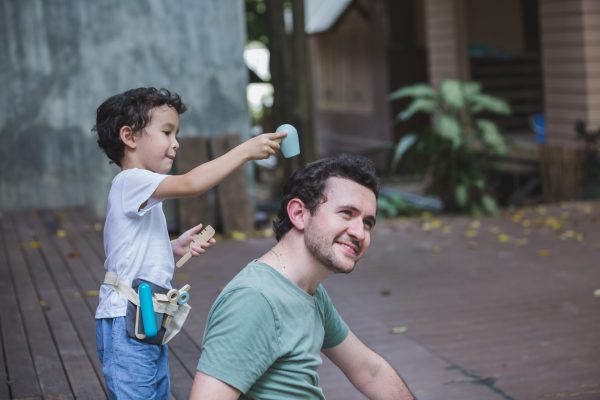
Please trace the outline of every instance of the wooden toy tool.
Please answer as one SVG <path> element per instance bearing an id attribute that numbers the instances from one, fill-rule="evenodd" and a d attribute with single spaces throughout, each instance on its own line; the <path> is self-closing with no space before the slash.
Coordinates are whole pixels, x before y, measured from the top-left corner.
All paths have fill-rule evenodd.
<path id="1" fill-rule="evenodd" d="M 214 227 L 208 225 L 202 229 L 202 231 L 193 237 L 193 242 L 205 243 L 213 237 L 215 233 Z M 176 267 L 179 268 L 185 264 L 192 256 L 191 251 L 189 251 L 183 256 L 182 256 L 176 264 Z"/>

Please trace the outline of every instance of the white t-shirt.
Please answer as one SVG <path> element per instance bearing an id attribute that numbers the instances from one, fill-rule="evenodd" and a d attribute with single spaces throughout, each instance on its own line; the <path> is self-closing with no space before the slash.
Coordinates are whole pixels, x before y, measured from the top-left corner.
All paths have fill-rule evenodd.
<path id="1" fill-rule="evenodd" d="M 144 169 L 127 169 L 114 176 L 108 199 L 107 214 L 104 228 L 105 270 L 118 273 L 119 279 L 130 285 L 134 279 L 139 278 L 146 280 L 165 288 L 171 289 L 171 281 L 174 271 L 174 257 L 161 201 L 151 197 L 158 186 L 167 175 L 158 174 Z M 112 318 L 126 315 L 127 300 L 116 292 L 110 286 L 102 284 L 100 288 L 99 303 L 95 318 Z M 148 203 L 142 208 L 144 202 Z"/>

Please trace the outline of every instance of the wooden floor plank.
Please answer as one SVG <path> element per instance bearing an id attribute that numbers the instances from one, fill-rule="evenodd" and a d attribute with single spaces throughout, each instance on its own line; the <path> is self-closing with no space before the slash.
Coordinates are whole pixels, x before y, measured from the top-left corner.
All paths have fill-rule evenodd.
<path id="1" fill-rule="evenodd" d="M 9 264 L 14 281 L 15 288 L 19 301 L 21 315 L 23 319 L 42 395 L 45 398 L 68 399 L 74 398 L 64 368 L 60 362 L 60 357 L 46 318 L 47 304 L 37 291 L 32 276 L 27 265 L 31 257 L 39 257 L 39 241 L 17 239 L 16 232 L 19 237 L 29 236 L 25 220 L 18 214 L 11 217 L 6 217 L 1 221 L 9 259 Z"/>
<path id="2" fill-rule="evenodd" d="M 69 275 L 65 270 L 63 261 L 58 254 L 53 244 L 53 239 L 40 222 L 40 212 L 28 212 L 17 229 L 20 239 L 26 242 L 36 240 L 41 244 L 38 250 L 28 252 L 28 262 L 38 294 L 43 301 L 45 314 L 64 369 L 67 375 L 71 389 L 75 398 L 85 398 L 96 399 L 105 398 L 104 392 L 85 349 L 77 330 L 77 324 L 85 324 L 89 319 L 89 314 L 82 315 L 77 306 L 83 304 L 80 298 L 73 296 L 74 290 L 68 282 Z M 93 330 L 83 334 L 89 336 Z M 66 288 L 61 287 L 65 284 Z"/>
<path id="3" fill-rule="evenodd" d="M 50 325 L 56 329 L 57 342 L 62 359 L 69 376 L 75 398 L 96 399 L 106 399 L 106 394 L 102 384 L 102 371 L 96 355 L 95 336 L 95 325 L 92 314 L 85 301 L 85 293 L 81 292 L 74 281 L 71 271 L 80 269 L 81 265 L 75 262 L 79 260 L 68 255 L 74 251 L 68 246 L 67 234 L 62 224 L 60 215 L 49 211 L 41 211 L 29 214 L 29 225 L 43 244 L 42 250 L 44 258 L 44 265 L 48 274 L 45 290 L 49 292 L 49 298 L 61 306 L 61 324 Z"/>
<path id="4" fill-rule="evenodd" d="M 9 260 L 5 246 L 7 242 L 4 237 L 4 229 L 0 229 L 0 328 L 3 351 L 2 364 L 3 382 L 7 383 L 14 398 L 40 398 L 41 394 L 33 361 L 28 344 L 17 298 L 14 290 L 15 286 L 9 268 Z M 9 398 L 10 396 L 3 397 L 5 385 L 1 384 L 0 391 L 0 398 Z"/>
<path id="5" fill-rule="evenodd" d="M 463 232 L 472 223 L 472 219 L 440 217 L 442 224 L 452 225 L 453 232 L 433 232 L 423 230 L 423 220 L 383 221 L 374 233 L 371 248 L 352 274 L 329 278 L 325 285 L 337 308 L 356 334 L 384 357 L 401 373 L 420 400 L 598 399 L 600 393 L 597 332 L 600 328 L 599 300 L 595 294 L 600 278 L 596 259 L 600 246 L 600 204 L 590 204 L 593 214 L 582 213 L 573 221 L 563 220 L 564 229 L 574 229 L 585 234 L 585 241 L 561 240 L 558 234 L 548 229 L 533 228 L 528 236 L 530 244 L 522 247 L 499 243 L 495 235 L 484 233 L 496 229 L 517 237 L 520 233 L 511 231 L 511 215 L 482 221 L 476 250 L 467 245 Z M 171 344 L 170 365 L 173 399 L 188 398 L 208 310 L 221 289 L 248 261 L 261 255 L 273 245 L 273 239 L 250 239 L 245 241 L 221 240 L 204 255 L 192 259 L 183 269 L 176 271 L 174 286 L 191 283 L 191 312 L 183 332 Z M 8 260 L 6 271 L 11 278 L 9 286 L 24 296 L 16 307 L 23 311 L 22 321 L 11 325 L 20 326 L 31 350 L 29 363 L 40 376 L 40 382 L 47 382 L 47 372 L 38 367 L 42 351 L 54 352 L 54 360 L 61 360 L 52 340 L 53 333 L 40 306 L 34 278 L 26 261 L 33 261 L 35 252 L 45 257 L 45 250 L 30 242 L 21 249 L 18 242 L 3 233 L 14 235 L 13 218 L 9 217 L 9 223 L 2 222 L 0 257 Z M 64 243 L 55 238 L 42 240 L 54 243 L 61 262 L 79 292 L 96 290 L 103 273 L 102 231 L 94 227 L 96 220 L 85 211 L 76 210 L 67 231 Z M 332 363 L 326 360 L 319 371 L 322 385 L 329 399 L 349 400 L 363 398 Z M 547 207 L 542 218 L 566 212 L 562 205 Z M 91 317 L 97 298 L 85 296 L 85 310 Z M 10 378 L 9 345 L 1 341 L 8 372 Z M 405 334 L 390 334 L 392 327 L 405 327 Z M 552 257 L 541 257 L 539 253 L 543 248 L 552 250 Z M 4 314 L 0 314 L 0 331 L 6 331 Z M 33 323 L 46 334 L 32 333 Z M 11 292 L 0 290 L 0 302 Z M 79 253 L 79 259 L 67 256 L 71 252 Z M 577 212 L 569 209 L 573 220 Z M 67 384 L 66 397 L 72 390 Z"/>
<path id="6" fill-rule="evenodd" d="M 9 380 L 6 365 L 4 361 L 6 359 L 5 355 L 4 346 L 4 341 L 2 336 L 0 334 L 0 358 L 3 362 L 0 362 L 0 399 L 10 399 Z M 2 315 L 0 312 L 0 332 L 2 332 L 2 326 L 3 324 Z"/>

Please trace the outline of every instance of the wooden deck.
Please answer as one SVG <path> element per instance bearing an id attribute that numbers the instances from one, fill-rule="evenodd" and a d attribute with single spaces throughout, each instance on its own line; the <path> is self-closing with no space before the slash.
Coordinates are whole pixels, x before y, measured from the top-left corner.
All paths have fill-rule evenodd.
<path id="1" fill-rule="evenodd" d="M 578 206 L 548 208 L 480 221 L 476 229 L 469 218 L 379 222 L 370 252 L 351 275 L 331 277 L 326 283 L 330 296 L 355 333 L 392 363 L 420 399 L 505 399 L 600 399 L 600 298 L 593 294 L 600 285 L 600 270 L 596 261 L 600 248 L 600 207 L 594 203 L 587 208 Z M 3 215 L 0 219 L 0 377 L 0 399 L 106 399 L 95 349 L 94 318 L 98 287 L 104 275 L 101 226 L 80 208 L 61 211 L 36 211 Z M 191 284 L 192 313 L 183 332 L 169 346 L 173 398 L 186 400 L 200 351 L 199 346 L 208 309 L 222 286 L 249 260 L 259 256 L 273 245 L 273 238 L 238 241 L 222 240 L 204 256 L 191 261 L 175 274 L 174 285 Z M 362 399 L 341 374 L 325 359 L 320 380 L 329 399 Z M 532 222 L 527 234 L 523 227 L 525 219 Z M 556 213 L 560 228 L 548 217 Z"/>

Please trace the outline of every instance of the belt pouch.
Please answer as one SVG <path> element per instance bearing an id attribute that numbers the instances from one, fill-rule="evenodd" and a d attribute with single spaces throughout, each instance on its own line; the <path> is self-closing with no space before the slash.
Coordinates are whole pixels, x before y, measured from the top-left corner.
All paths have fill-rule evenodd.
<path id="1" fill-rule="evenodd" d="M 154 312 L 156 321 L 156 326 L 160 328 L 156 336 L 150 338 L 144 335 L 143 322 L 138 306 L 129 301 L 128 300 L 126 316 L 126 328 L 128 336 L 141 342 L 157 345 L 162 345 L 166 330 L 163 326 L 163 320 L 166 314 L 162 313 Z M 151 282 L 141 279 L 134 279 L 131 288 L 137 293 L 140 284 L 145 282 L 151 286 L 153 295 L 159 293 L 164 294 L 168 293 L 168 289 L 163 288 Z"/>

